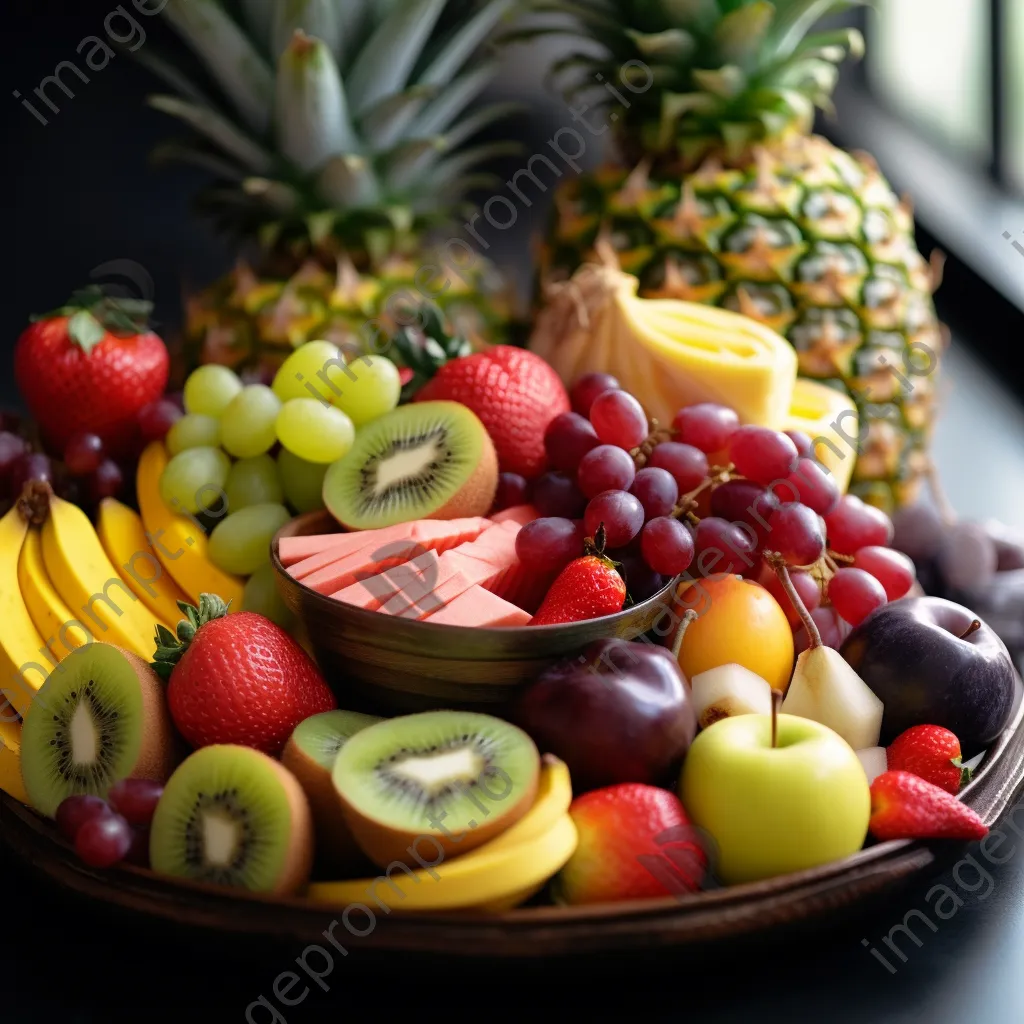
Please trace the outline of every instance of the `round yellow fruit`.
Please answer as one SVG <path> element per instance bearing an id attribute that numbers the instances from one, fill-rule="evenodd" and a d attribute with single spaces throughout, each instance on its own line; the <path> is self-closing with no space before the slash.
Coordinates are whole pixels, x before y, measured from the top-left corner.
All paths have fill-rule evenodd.
<path id="1" fill-rule="evenodd" d="M 777 691 L 784 692 L 792 674 L 795 654 L 792 630 L 784 612 L 772 595 L 760 584 L 735 574 L 719 578 L 699 579 L 680 583 L 674 610 L 679 615 L 692 609 L 698 617 L 689 624 L 680 648 L 679 663 L 688 680 L 700 673 L 731 663 L 739 664 L 765 679 Z"/>

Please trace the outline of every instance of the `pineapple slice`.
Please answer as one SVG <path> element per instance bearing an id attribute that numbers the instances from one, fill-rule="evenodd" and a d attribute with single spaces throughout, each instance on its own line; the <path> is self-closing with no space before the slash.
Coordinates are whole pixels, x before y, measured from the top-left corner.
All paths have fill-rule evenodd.
<path id="1" fill-rule="evenodd" d="M 819 461 L 832 474 L 841 493 L 847 493 L 857 456 L 857 439 L 859 435 L 859 419 L 855 404 L 846 394 L 826 385 L 802 378 L 796 382 L 789 415 L 782 429 L 805 432 L 815 443 L 814 450 Z"/>

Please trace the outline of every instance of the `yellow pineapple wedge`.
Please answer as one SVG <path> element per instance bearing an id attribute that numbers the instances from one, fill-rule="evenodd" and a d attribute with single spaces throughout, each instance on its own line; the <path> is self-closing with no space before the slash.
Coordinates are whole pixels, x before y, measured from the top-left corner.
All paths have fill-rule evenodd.
<path id="1" fill-rule="evenodd" d="M 797 372 L 797 357 L 790 343 L 771 329 L 738 313 L 679 300 L 638 298 L 638 280 L 612 266 L 586 265 L 567 283 L 555 286 L 537 321 L 529 347 L 549 362 L 567 385 L 586 372 L 599 371 L 613 374 L 626 390 L 640 398 L 649 417 L 667 426 L 680 408 L 701 402 L 716 402 L 734 408 L 742 422 L 783 430 L 789 418 Z"/>
<path id="2" fill-rule="evenodd" d="M 858 454 L 859 418 L 855 403 L 846 393 L 829 386 L 801 378 L 796 382 L 789 414 L 783 429 L 803 432 L 813 440 L 815 456 L 833 476 L 841 493 L 847 493 Z"/>

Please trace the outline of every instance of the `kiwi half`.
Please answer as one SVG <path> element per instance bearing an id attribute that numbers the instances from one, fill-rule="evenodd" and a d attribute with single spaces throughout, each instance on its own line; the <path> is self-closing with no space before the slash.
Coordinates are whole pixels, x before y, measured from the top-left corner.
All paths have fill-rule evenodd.
<path id="1" fill-rule="evenodd" d="M 303 888 L 309 879 L 313 856 L 313 825 L 308 801 L 298 781 L 279 763 L 255 749 L 233 745 L 212 745 L 196 751 L 182 763 L 167 783 L 152 822 L 150 840 L 150 862 L 156 873 L 207 883 L 277 894 L 292 894 Z"/>
<path id="2" fill-rule="evenodd" d="M 395 862 L 409 863 L 436 853 L 437 847 L 418 847 L 420 838 L 430 837 L 443 849 L 445 857 L 455 857 L 487 841 L 517 822 L 534 803 L 541 761 L 536 746 L 525 732 L 499 719 L 475 712 L 437 711 L 398 717 L 367 727 L 349 739 L 337 755 L 332 776 L 348 826 L 364 853 L 382 869 Z"/>
<path id="3" fill-rule="evenodd" d="M 165 701 L 163 684 L 150 666 L 133 654 L 103 642 L 94 642 L 73 651 L 51 673 L 35 697 L 23 723 L 21 745 L 21 771 L 30 802 L 37 811 L 52 817 L 63 799 L 74 794 L 106 795 L 112 783 L 128 777 L 166 781 L 179 759 L 179 746 Z"/>
<path id="4" fill-rule="evenodd" d="M 457 402 L 437 401 L 403 405 L 361 429 L 350 451 L 326 471 L 323 490 L 324 503 L 337 520 L 350 529 L 378 528 L 422 518 L 447 519 L 485 515 L 493 503 L 497 485 L 498 464 L 494 446 L 483 424 L 471 410 Z"/>
<path id="5" fill-rule="evenodd" d="M 337 709 L 312 716 L 297 726 L 281 754 L 281 762 L 296 778 L 305 792 L 310 804 L 316 833 L 316 851 L 320 865 L 343 873 L 358 872 L 366 865 L 366 859 L 345 823 L 339 800 L 332 781 L 332 770 L 338 753 L 347 740 L 361 730 L 382 720 L 377 717 Z"/>

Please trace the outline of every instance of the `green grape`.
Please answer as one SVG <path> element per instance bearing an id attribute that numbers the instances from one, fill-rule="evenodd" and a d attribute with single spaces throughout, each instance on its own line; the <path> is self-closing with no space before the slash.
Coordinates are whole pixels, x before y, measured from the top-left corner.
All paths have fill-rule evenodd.
<path id="1" fill-rule="evenodd" d="M 200 367 L 189 376 L 184 385 L 183 399 L 186 412 L 216 417 L 220 416 L 230 402 L 243 388 L 242 382 L 236 374 L 228 368 L 220 365 L 211 364 Z"/>
<path id="2" fill-rule="evenodd" d="M 299 513 L 317 511 L 325 507 L 322 495 L 323 483 L 329 464 L 317 464 L 305 461 L 282 446 L 278 454 L 277 461 L 278 469 L 286 500 Z"/>
<path id="3" fill-rule="evenodd" d="M 313 398 L 297 398 L 285 403 L 281 408 L 276 424 L 277 436 L 283 446 L 306 461 L 324 464 L 336 461 L 346 454 L 354 442 L 355 430 L 352 422 L 346 414 L 331 405 L 326 405 Z"/>
<path id="4" fill-rule="evenodd" d="M 401 382 L 398 369 L 390 359 L 379 355 L 358 356 L 348 366 L 350 373 L 337 383 L 343 388 L 340 395 L 331 395 L 330 400 L 335 406 L 347 414 L 354 424 L 358 427 L 379 418 L 398 406 L 401 390 Z"/>
<path id="5" fill-rule="evenodd" d="M 289 355 L 276 374 L 271 388 L 282 403 L 297 398 L 321 397 L 329 402 L 342 386 L 341 381 L 345 379 L 344 360 L 338 347 L 329 341 L 315 340 L 304 344 Z M 328 377 L 326 382 L 321 373 Z"/>
<path id="6" fill-rule="evenodd" d="M 162 473 L 159 486 L 162 499 L 172 511 L 194 513 L 220 508 L 223 500 L 223 491 L 231 466 L 230 461 L 221 449 L 210 447 L 198 447 L 187 449 L 173 456 Z"/>
<path id="7" fill-rule="evenodd" d="M 165 437 L 165 441 L 169 454 L 175 455 L 189 448 L 204 447 L 220 447 L 220 423 L 215 417 L 195 413 L 184 415 L 173 424 Z"/>
<path id="8" fill-rule="evenodd" d="M 244 587 L 242 602 L 242 610 L 253 612 L 264 616 L 286 630 L 294 624 L 295 616 L 284 602 L 276 584 L 276 573 L 272 565 L 268 563 L 257 569 L 247 581 Z"/>
<path id="9" fill-rule="evenodd" d="M 244 576 L 252 574 L 259 568 L 269 562 L 271 541 L 275 533 L 291 519 L 291 515 L 282 504 L 260 504 L 250 506 L 230 514 L 215 527 L 209 538 L 208 554 L 213 563 L 226 572 Z"/>
<path id="10" fill-rule="evenodd" d="M 269 387 L 257 384 L 244 387 L 232 400 L 222 414 L 221 423 L 222 446 L 232 455 L 238 458 L 250 458 L 267 452 L 277 441 L 275 423 L 282 404 Z"/>
<path id="11" fill-rule="evenodd" d="M 284 496 L 275 461 L 270 455 L 264 453 L 255 457 L 238 460 L 231 468 L 225 488 L 227 494 L 229 511 L 234 512 L 246 507 L 259 504 L 281 504 Z"/>

